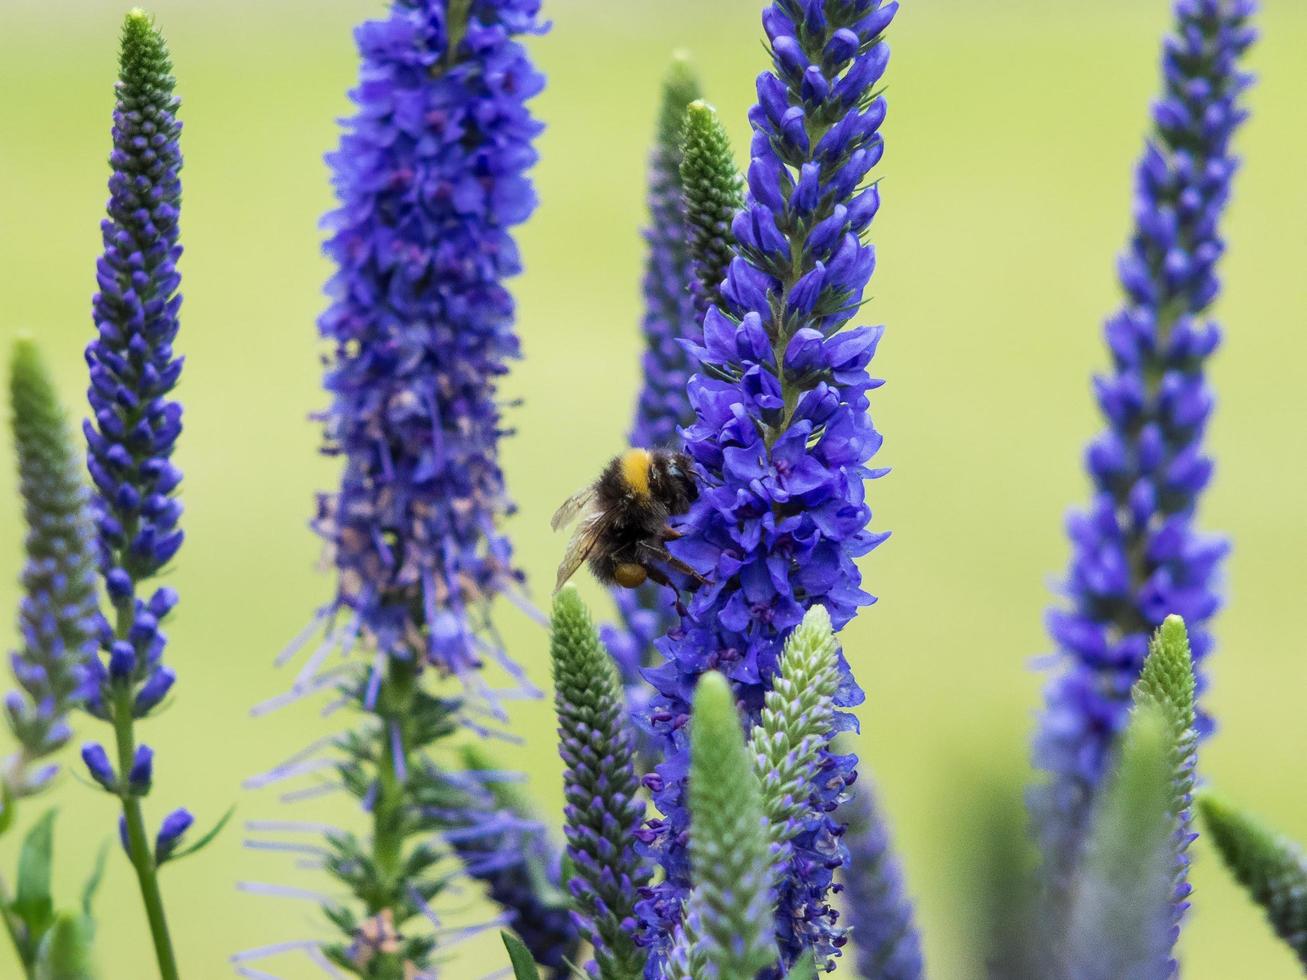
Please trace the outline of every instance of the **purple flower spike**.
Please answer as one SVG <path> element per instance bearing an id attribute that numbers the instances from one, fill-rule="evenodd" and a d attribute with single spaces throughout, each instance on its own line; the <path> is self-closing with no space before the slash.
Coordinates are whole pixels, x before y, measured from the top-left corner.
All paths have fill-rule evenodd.
<path id="1" fill-rule="evenodd" d="M 330 546 L 339 574 L 334 609 L 348 613 L 383 653 L 407 658 L 417 637 L 420 655 L 441 672 L 466 678 L 480 666 L 489 638 L 480 628 L 488 600 L 520 583 L 508 540 L 494 528 L 511 510 L 496 452 L 503 427 L 495 386 L 520 348 L 513 327 L 514 303 L 503 282 L 522 268 L 510 230 L 530 215 L 537 201 L 526 172 L 537 157 L 532 141 L 542 128 L 525 106 L 544 84 L 514 35 L 538 30 L 539 0 L 479 0 L 462 6 L 466 23 L 448 24 L 445 0 L 396 3 L 389 17 L 365 23 L 355 33 L 363 61 L 360 85 L 352 93 L 359 110 L 349 121 L 339 149 L 329 156 L 340 207 L 328 216 L 326 252 L 338 268 L 326 288 L 331 304 L 318 323 L 321 335 L 335 347 L 324 383 L 334 399 L 324 416 L 327 454 L 343 456 L 344 471 L 338 492 L 322 496 L 315 527 Z M 457 58 L 448 49 L 451 42 L 463 46 Z"/>
<path id="2" fill-rule="evenodd" d="M 1095 493 L 1088 510 L 1069 518 L 1072 558 L 1064 589 L 1069 602 L 1049 613 L 1049 629 L 1061 657 L 1049 686 L 1033 754 L 1049 778 L 1034 794 L 1033 807 L 1051 887 L 1063 893 L 1082 850 L 1093 805 L 1128 715 L 1131 689 L 1144 663 L 1150 635 L 1173 613 L 1188 625 L 1194 660 L 1199 666 L 1214 645 L 1208 624 L 1221 604 L 1217 582 L 1227 543 L 1200 535 L 1195 522 L 1200 497 L 1212 474 L 1212 461 L 1204 455 L 1203 437 L 1215 398 L 1203 372 L 1220 339 L 1220 329 L 1205 316 L 1220 290 L 1215 265 L 1224 248 L 1218 229 L 1237 167 L 1230 142 L 1245 116 L 1239 98 L 1252 81 L 1239 64 L 1254 38 L 1251 0 L 1179 0 L 1174 7 L 1178 25 L 1163 49 L 1164 94 L 1153 110 L 1155 130 L 1136 172 L 1134 236 L 1119 265 L 1126 305 L 1105 324 L 1112 372 L 1095 380 L 1095 394 L 1107 428 L 1089 447 L 1085 458 Z M 1198 731 L 1210 730 L 1212 721 L 1199 711 Z"/>
<path id="3" fill-rule="evenodd" d="M 664 818 L 649 827 L 667 878 L 641 902 L 647 941 L 661 948 L 676 927 L 689 880 L 686 723 L 695 682 L 705 671 L 719 670 L 731 680 L 750 726 L 756 723 L 786 637 L 812 605 L 824 605 L 838 630 L 873 599 L 863 590 L 855 559 L 877 546 L 886 535 L 870 533 L 865 481 L 883 473 L 868 466 L 882 439 L 868 416 L 868 392 L 878 384 L 867 372 L 881 329 L 866 327 L 841 332 L 857 309 L 875 264 L 873 250 L 863 239 L 879 203 L 876 188 L 862 189 L 881 152 L 885 100 L 872 95 L 888 63 L 888 47 L 881 36 L 898 7 L 878 0 L 776 0 L 763 15 L 775 66 L 758 78 L 747 204 L 733 224 L 737 247 L 722 294 L 726 307 L 709 310 L 698 355 L 703 370 L 688 385 L 696 419 L 686 433 L 686 447 L 699 465 L 702 495 L 684 522 L 687 536 L 672 547 L 708 581 L 690 596 L 688 614 L 659 647 L 667 662 L 647 673 L 657 692 L 645 716 L 666 754 L 652 795 Z M 855 757 L 824 752 L 806 815 L 778 887 L 778 938 L 785 966 L 810 947 L 824 965 L 845 941 L 828 901 L 833 872 L 845 862 L 841 825 L 833 814 L 854 777 Z M 849 708 L 864 697 L 842 658 L 837 708 Z M 854 727 L 852 716 L 838 711 L 837 726 Z"/>

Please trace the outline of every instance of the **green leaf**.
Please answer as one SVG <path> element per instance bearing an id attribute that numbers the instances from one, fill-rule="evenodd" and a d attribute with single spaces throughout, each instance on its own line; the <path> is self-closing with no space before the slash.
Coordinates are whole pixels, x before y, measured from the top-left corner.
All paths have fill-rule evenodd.
<path id="1" fill-rule="evenodd" d="M 785 975 L 784 980 L 816 980 L 818 974 L 814 955 L 811 949 L 807 949 Z"/>
<path id="2" fill-rule="evenodd" d="M 1298 845 L 1275 832 L 1228 802 L 1210 793 L 1203 793 L 1198 798 L 1197 805 L 1209 834 L 1229 870 L 1263 909 L 1274 930 L 1294 951 L 1307 971 L 1307 857 Z"/>
<path id="3" fill-rule="evenodd" d="M 167 862 L 175 861 L 198 852 L 212 842 L 221 832 L 235 812 L 236 807 L 234 803 L 225 813 L 213 828 L 192 844 L 175 852 L 166 859 Z"/>
<path id="4" fill-rule="evenodd" d="M 93 980 L 95 973 L 91 959 L 93 924 L 87 916 L 61 911 L 41 942 L 35 965 L 34 980 Z"/>
<path id="5" fill-rule="evenodd" d="M 4 834 L 12 824 L 15 810 L 15 797 L 7 779 L 0 779 L 0 837 Z"/>
<path id="6" fill-rule="evenodd" d="M 53 849 L 53 827 L 57 810 L 51 809 L 29 830 L 23 842 L 19 857 L 17 892 L 12 904 L 12 910 L 25 924 L 31 937 L 41 936 L 49 928 L 54 916 L 51 888 Z"/>
<path id="7" fill-rule="evenodd" d="M 111 843 L 107 841 L 101 846 L 91 873 L 84 886 L 82 896 L 82 905 L 83 913 L 87 918 L 92 918 L 92 904 L 102 880 Z"/>
<path id="8" fill-rule="evenodd" d="M 540 980 L 540 974 L 532 956 L 520 939 L 506 931 L 501 931 L 501 938 L 507 950 L 514 973 L 515 980 Z"/>

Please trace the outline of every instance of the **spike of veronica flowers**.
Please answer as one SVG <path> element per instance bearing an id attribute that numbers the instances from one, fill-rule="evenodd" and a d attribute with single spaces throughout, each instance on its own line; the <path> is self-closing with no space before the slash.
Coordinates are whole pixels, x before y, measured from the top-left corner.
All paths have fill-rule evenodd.
<path id="1" fill-rule="evenodd" d="M 685 391 L 692 367 L 681 340 L 702 335 L 689 288 L 692 275 L 685 234 L 680 166 L 685 107 L 699 97 L 699 84 L 686 59 L 678 57 L 672 64 L 663 85 L 656 137 L 648 174 L 648 205 L 650 224 L 644 235 L 647 248 L 643 284 L 644 315 L 642 325 L 645 346 L 642 356 L 642 382 L 629 439 L 635 447 L 668 447 L 680 444 L 678 429 L 694 419 Z M 649 582 L 636 590 L 613 589 L 621 625 L 604 625 L 600 635 L 618 668 L 632 715 L 638 714 L 649 693 L 640 671 L 652 660 L 653 643 L 676 622 L 671 596 L 658 584 Z"/>
<path id="2" fill-rule="evenodd" d="M 91 715 L 113 722 L 117 747 L 117 777 L 108 780 L 89 763 L 105 754 L 92 742 L 82 752 L 96 781 L 122 799 L 124 843 L 138 876 L 163 977 L 176 976 L 156 875 L 156 865 L 168 856 L 151 849 L 140 802 L 152 783 L 153 750 L 135 743 L 134 720 L 151 713 L 172 686 L 175 674 L 161 662 L 167 638 L 159 628 L 178 600 L 171 588 L 158 588 L 143 599 L 142 584 L 159 574 L 180 548 L 183 535 L 177 525 L 182 509 L 174 495 L 182 474 L 170 461 L 181 429 L 181 406 L 169 398 L 183 367 L 172 346 L 178 330 L 180 168 L 178 107 L 167 46 L 147 14 L 133 9 L 124 20 L 113 126 L 108 214 L 101 227 L 104 251 L 98 263 L 93 313 L 97 334 L 85 351 L 90 374 L 89 401 L 94 416 L 83 426 L 89 447 L 87 466 L 93 482 L 100 565 L 115 621 L 102 629 L 107 666 L 96 656 L 88 660 L 80 696 Z"/>
<path id="3" fill-rule="evenodd" d="M 786 636 L 811 605 L 823 604 L 839 630 L 868 602 L 855 561 L 885 538 L 869 532 L 864 480 L 882 474 L 866 466 L 882 441 L 867 413 L 869 391 L 877 385 L 866 372 L 881 328 L 840 331 L 856 311 L 874 266 L 874 250 L 862 240 L 878 207 L 878 191 L 863 182 L 883 153 L 879 129 L 887 107 L 873 90 L 886 68 L 890 50 L 882 38 L 899 5 L 878 0 L 777 0 L 763 14 L 775 67 L 759 77 L 746 210 L 734 222 L 738 248 L 722 293 L 726 308 L 709 310 L 698 357 L 704 369 L 689 384 L 696 417 L 685 440 L 700 469 L 701 495 L 674 550 L 710 582 L 695 592 L 681 625 L 659 646 L 668 662 L 648 673 L 659 695 L 651 701 L 647 723 L 663 740 L 665 760 L 647 780 L 664 819 L 651 825 L 666 878 L 641 905 L 651 942 L 672 931 L 688 884 L 685 725 L 691 691 L 701 673 L 716 668 L 732 680 L 751 727 L 757 721 Z M 833 810 L 854 777 L 855 758 L 825 753 L 811 792 L 811 804 L 779 891 L 778 932 L 786 965 L 811 945 L 822 963 L 844 942 L 827 899 L 833 873 L 845 858 Z M 837 707 L 857 705 L 863 696 L 841 658 Z M 852 717 L 841 711 L 838 726 L 852 727 Z"/>
<path id="4" fill-rule="evenodd" d="M 636 890 L 649 882 L 650 870 L 632 846 L 646 813 L 634 767 L 632 734 L 625 724 L 620 686 L 613 664 L 601 645 L 577 590 L 569 585 L 555 599 L 551 650 L 556 690 L 555 701 L 559 724 L 559 750 L 564 762 L 565 830 L 568 840 L 568 855 L 575 870 L 570 882 L 582 929 L 593 945 L 602 978 L 634 978 L 642 974 L 645 957 L 631 939 Z"/>
<path id="5" fill-rule="evenodd" d="M 1165 42 L 1163 60 L 1165 94 L 1152 110 L 1155 131 L 1137 171 L 1134 237 L 1119 266 L 1127 303 L 1105 326 L 1114 368 L 1096 382 L 1097 401 L 1109 428 L 1086 453 L 1095 494 L 1090 510 L 1069 520 L 1072 557 L 1066 588 L 1071 607 L 1053 611 L 1048 622 L 1064 666 L 1050 685 L 1035 748 L 1036 763 L 1050 775 L 1033 802 L 1051 882 L 1060 889 L 1077 858 L 1090 812 L 1116 737 L 1126 723 L 1131 688 L 1140 672 L 1152 633 L 1169 613 L 1182 616 L 1189 627 L 1194 659 L 1200 666 L 1213 645 L 1207 624 L 1220 605 L 1215 583 L 1226 543 L 1201 536 L 1195 528 L 1195 510 L 1213 469 L 1201 443 L 1214 400 L 1203 369 L 1219 342 L 1219 329 L 1204 316 L 1220 290 L 1215 267 L 1223 249 L 1218 226 L 1238 163 L 1231 153 L 1232 136 L 1246 115 L 1238 101 L 1250 82 L 1239 62 L 1255 36 L 1247 22 L 1255 9 L 1251 0 L 1177 0 L 1175 33 Z M 1199 712 L 1200 732 L 1210 726 Z"/>
<path id="6" fill-rule="evenodd" d="M 924 973 L 920 936 L 915 924 L 912 906 L 906 892 L 902 868 L 892 849 L 889 832 L 878 806 L 874 787 L 864 778 L 859 780 L 850 799 L 842 807 L 842 816 L 849 821 L 845 840 L 850 858 L 842 873 L 844 889 L 840 906 L 845 915 L 855 956 L 857 975 L 867 980 L 918 980 Z"/>
<path id="7" fill-rule="evenodd" d="M 20 747 L 4 778 L 12 795 L 20 796 L 38 792 L 57 771 L 53 764 L 32 772 L 31 765 L 51 755 L 67 742 L 72 734 L 66 719 L 85 666 L 94 657 L 99 626 L 89 497 L 80 477 L 81 460 L 70 439 L 66 417 L 46 367 L 34 342 L 20 339 L 14 346 L 10 380 L 13 435 L 18 460 L 19 486 L 27 529 L 19 619 L 21 646 L 10 658 L 21 692 L 13 691 L 5 699 L 7 720 Z"/>
<path id="8" fill-rule="evenodd" d="M 327 867 L 363 908 L 328 903 L 327 914 L 349 940 L 322 950 L 337 965 L 365 977 L 384 978 L 430 965 L 437 938 L 412 927 L 444 886 L 441 839 L 506 910 L 512 925 L 542 962 L 560 965 L 575 937 L 565 911 L 544 894 L 553 886 L 534 867 L 554 868 L 541 828 L 433 762 L 427 750 L 477 712 L 500 711 L 479 676 L 485 654 L 520 677 L 497 644 L 487 606 L 521 581 L 497 522 L 511 511 L 496 453 L 503 426 L 496 400 L 497 382 L 518 352 L 513 301 L 503 282 L 521 270 L 511 229 L 532 213 L 536 198 L 526 172 L 537 158 L 533 142 L 541 128 L 526 106 L 544 85 L 518 38 L 541 31 L 538 0 L 393 0 L 388 16 L 359 26 L 360 82 L 350 95 L 358 108 L 330 160 L 339 206 L 327 219 L 326 253 L 336 264 L 319 330 L 335 346 L 324 383 L 334 398 L 325 418 L 326 453 L 345 457 L 339 490 L 321 498 L 315 527 L 327 542 L 338 571 L 336 596 L 326 613 L 345 620 L 303 667 L 293 695 L 338 685 L 363 722 L 334 742 L 340 761 L 312 760 L 312 751 L 269 777 L 276 778 L 333 764 L 344 786 L 372 816 L 370 840 L 342 831 L 327 835 Z M 375 653 L 370 669 L 358 664 L 341 686 L 334 670 L 317 673 L 331 649 L 359 644 Z M 423 688 L 431 673 L 462 681 L 463 698 L 437 699 Z"/>

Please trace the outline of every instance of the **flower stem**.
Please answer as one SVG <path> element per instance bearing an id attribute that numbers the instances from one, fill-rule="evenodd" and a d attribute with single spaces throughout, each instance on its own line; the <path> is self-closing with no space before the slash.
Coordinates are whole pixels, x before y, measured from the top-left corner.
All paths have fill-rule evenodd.
<path id="1" fill-rule="evenodd" d="M 179 975 L 164 910 L 155 861 L 150 848 L 139 797 L 134 794 L 124 779 L 120 792 L 126 829 L 129 859 L 134 866 L 151 933 L 161 980 L 178 980 Z M 130 683 L 119 683 L 112 717 L 117 745 L 119 773 L 126 774 L 131 769 L 135 752 L 134 721 L 132 709 L 134 696 Z"/>
<path id="2" fill-rule="evenodd" d="M 405 880 L 403 854 L 406 831 L 406 779 L 401 774 L 407 773 L 410 737 L 406 725 L 416 691 L 417 670 L 414 662 L 391 657 L 386 677 L 378 693 L 376 713 L 380 721 L 377 778 L 377 794 L 373 809 L 373 857 L 379 886 L 367 902 L 369 916 L 378 916 L 386 909 L 392 912 L 400 905 Z M 371 963 L 370 971 L 375 980 L 402 980 L 404 973 L 403 955 L 399 953 L 382 951 Z"/>

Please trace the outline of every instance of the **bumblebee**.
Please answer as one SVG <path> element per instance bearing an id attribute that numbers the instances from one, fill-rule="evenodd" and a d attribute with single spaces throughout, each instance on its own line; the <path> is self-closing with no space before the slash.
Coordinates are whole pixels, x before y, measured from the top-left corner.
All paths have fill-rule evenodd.
<path id="1" fill-rule="evenodd" d="M 593 574 L 601 583 L 635 589 L 648 580 L 672 587 L 666 567 L 703 581 L 693 569 L 669 553 L 665 543 L 680 536 L 669 524 L 669 519 L 685 513 L 698 496 L 689 455 L 662 449 L 632 449 L 612 459 L 595 482 L 571 496 L 556 511 L 550 523 L 554 531 L 578 521 L 558 571 L 555 594 L 587 559 Z"/>

